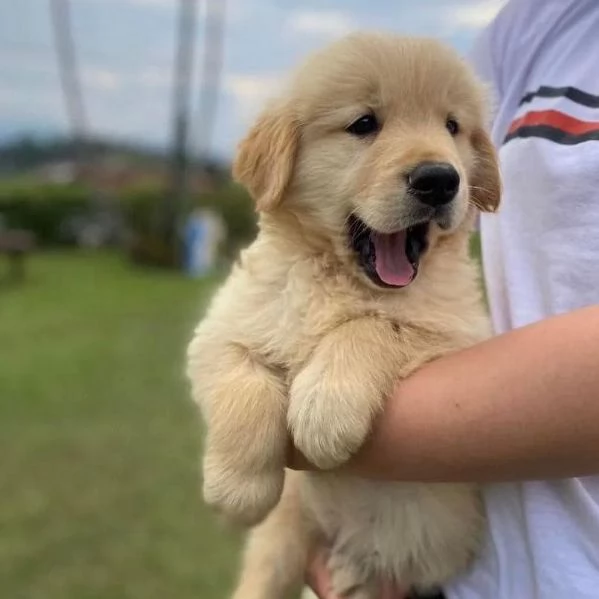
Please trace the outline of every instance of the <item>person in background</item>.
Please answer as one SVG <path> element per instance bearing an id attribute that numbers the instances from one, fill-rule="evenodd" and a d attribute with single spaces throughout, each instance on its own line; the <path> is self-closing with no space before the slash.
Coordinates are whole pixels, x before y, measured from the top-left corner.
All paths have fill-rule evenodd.
<path id="1" fill-rule="evenodd" d="M 496 337 L 476 347 L 433 362 L 399 384 L 371 440 L 349 467 L 358 475 L 394 480 L 489 482 L 484 491 L 490 531 L 484 549 L 471 568 L 443 591 L 447 599 L 596 599 L 599 595 L 599 258 L 599 2 L 595 0 L 510 0 L 479 38 L 471 57 L 476 69 L 496 99 L 492 135 L 499 154 L 504 185 L 503 206 L 498 215 L 483 215 L 480 222 L 484 276 Z M 331 599 L 323 553 L 315 556 L 307 578 L 322 599 Z M 388 589 L 385 599 L 400 597 Z"/>

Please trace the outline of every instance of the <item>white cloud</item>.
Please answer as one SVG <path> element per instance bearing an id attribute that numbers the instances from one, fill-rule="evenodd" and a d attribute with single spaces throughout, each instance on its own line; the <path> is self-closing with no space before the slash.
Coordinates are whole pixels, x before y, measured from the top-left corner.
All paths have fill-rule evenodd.
<path id="1" fill-rule="evenodd" d="M 172 84 L 172 71 L 170 70 L 153 67 L 148 67 L 150 68 L 143 69 L 135 78 L 140 85 L 150 88 L 161 88 L 170 87 Z"/>
<path id="2" fill-rule="evenodd" d="M 98 67 L 85 67 L 82 72 L 82 82 L 84 87 L 86 86 L 96 90 L 112 92 L 118 89 L 122 86 L 122 77 L 114 71 L 106 68 Z"/>
<path id="3" fill-rule="evenodd" d="M 316 35 L 324 37 L 333 38 L 342 36 L 357 28 L 356 24 L 352 18 L 347 14 L 341 11 L 318 11 L 302 10 L 292 12 L 288 18 L 286 26 L 289 30 L 295 33 Z"/>
<path id="4" fill-rule="evenodd" d="M 225 77 L 224 82 L 224 89 L 233 96 L 235 101 L 236 111 L 241 122 L 246 126 L 257 114 L 270 98 L 274 97 L 281 88 L 284 80 L 282 76 L 277 74 L 256 75 L 234 74 L 230 74 Z"/>
<path id="5" fill-rule="evenodd" d="M 444 12 L 444 21 L 452 30 L 478 30 L 490 23 L 502 7 L 504 0 L 481 0 L 476 2 L 456 3 L 446 8 Z"/>

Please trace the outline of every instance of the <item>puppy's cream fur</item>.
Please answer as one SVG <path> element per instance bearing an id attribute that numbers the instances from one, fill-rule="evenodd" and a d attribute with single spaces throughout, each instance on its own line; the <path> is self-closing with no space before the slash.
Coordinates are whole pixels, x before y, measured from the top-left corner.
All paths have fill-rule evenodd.
<path id="1" fill-rule="evenodd" d="M 496 210 L 501 189 L 495 156 L 484 128 L 484 94 L 469 70 L 451 50 L 431 40 L 355 33 L 314 56 L 297 72 L 285 93 L 264 112 L 239 148 L 233 173 L 252 193 L 260 213 L 260 232 L 255 242 L 244 252 L 196 331 L 188 352 L 188 371 L 195 399 L 207 424 L 204 464 L 204 499 L 232 519 L 256 527 L 250 534 L 236 599 L 281 599 L 300 584 L 311 545 L 323 538 L 332 545 L 330 565 L 336 590 L 360 599 L 375 599 L 379 580 L 387 576 L 408 587 L 430 590 L 465 568 L 479 545 L 484 519 L 477 487 L 471 485 L 386 483 L 361 480 L 331 472 L 303 473 L 284 471 L 289 433 L 297 447 L 315 464 L 326 470 L 344 463 L 362 445 L 394 384 L 428 361 L 480 341 L 490 333 L 480 296 L 477 269 L 468 256 L 468 238 L 476 210 Z M 353 212 L 374 229 L 388 233 L 409 226 L 414 208 L 406 191 L 405 174 L 424 160 L 449 162 L 458 170 L 462 182 L 444 230 L 433 224 L 417 278 L 404 289 L 381 289 L 365 277 L 348 242 L 346 219 Z M 374 112 L 382 127 L 374 137 L 356 138 L 344 129 L 368 110 Z M 449 114 L 460 122 L 460 133 L 452 137 L 444 124 Z"/>

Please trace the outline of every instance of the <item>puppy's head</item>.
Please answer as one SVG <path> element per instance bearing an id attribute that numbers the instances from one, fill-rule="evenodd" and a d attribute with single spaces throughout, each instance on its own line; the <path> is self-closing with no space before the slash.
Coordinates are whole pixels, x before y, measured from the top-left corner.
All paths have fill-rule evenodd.
<path id="1" fill-rule="evenodd" d="M 484 127 L 484 93 L 468 67 L 452 50 L 433 40 L 369 34 L 353 34 L 309 59 L 295 76 L 286 93 L 268 108 L 240 145 L 234 167 L 234 175 L 254 195 L 258 210 L 273 213 L 291 212 L 313 229 L 312 233 L 327 238 L 338 255 L 360 269 L 372 284 L 382 287 L 404 287 L 412 282 L 425 259 L 445 237 L 464 233 L 474 209 L 493 211 L 499 206 L 500 182 L 495 153 Z"/>

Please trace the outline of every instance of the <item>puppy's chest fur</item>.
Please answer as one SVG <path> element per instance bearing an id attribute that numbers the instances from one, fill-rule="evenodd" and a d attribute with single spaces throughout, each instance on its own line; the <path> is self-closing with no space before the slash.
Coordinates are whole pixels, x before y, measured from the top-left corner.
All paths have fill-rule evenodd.
<path id="1" fill-rule="evenodd" d="M 423 281 L 421 294 L 409 288 L 399 293 L 382 293 L 375 295 L 349 277 L 314 259 L 299 260 L 292 264 L 271 266 L 267 277 L 258 276 L 256 267 L 262 265 L 262 256 L 250 252 L 237 276 L 240 281 L 248 277 L 253 281 L 242 283 L 246 290 L 256 294 L 250 304 L 259 310 L 244 325 L 253 327 L 248 339 L 254 344 L 251 348 L 286 373 L 289 385 L 323 338 L 344 323 L 361 317 L 388 321 L 395 332 L 395 342 L 402 347 L 402 359 L 394 375 L 401 378 L 433 358 L 471 345 L 488 335 L 488 322 L 480 303 L 466 299 L 476 297 L 474 268 L 467 262 L 458 265 L 458 274 L 465 282 L 464 293 L 458 292 L 453 298 L 435 297 L 435 286 Z M 406 583 L 431 584 L 450 576 L 474 554 L 480 541 L 482 510 L 477 490 L 472 485 L 447 485 L 380 483 L 324 473 L 300 475 L 303 503 L 322 531 L 335 545 L 335 553 L 355 564 Z M 455 548 L 448 546 L 453 540 Z"/>
<path id="2" fill-rule="evenodd" d="M 404 376 L 426 361 L 450 351 L 467 347 L 489 335 L 487 318 L 478 302 L 469 301 L 460 306 L 465 295 L 456 294 L 453 304 L 443 297 L 435 298 L 425 287 L 420 292 L 406 289 L 399 293 L 374 292 L 325 260 L 314 257 L 301 258 L 292 263 L 273 263 L 274 252 L 268 252 L 268 268 L 264 268 L 265 248 L 249 247 L 240 266 L 227 283 L 229 301 L 217 302 L 222 306 L 229 304 L 228 316 L 235 325 L 241 344 L 289 374 L 290 381 L 326 335 L 345 323 L 355 319 L 370 318 L 387 321 L 394 328 L 396 341 L 405 351 L 404 367 L 400 375 Z M 470 264 L 466 264 L 467 280 L 476 278 Z"/>
<path id="3" fill-rule="evenodd" d="M 394 580 L 404 585 L 431 588 L 452 578 L 456 572 L 466 567 L 480 547 L 483 532 L 484 510 L 478 488 L 474 485 L 379 482 L 326 473 L 301 473 L 301 492 L 305 508 L 328 540 L 338 558 L 358 566 L 371 575 Z"/>

